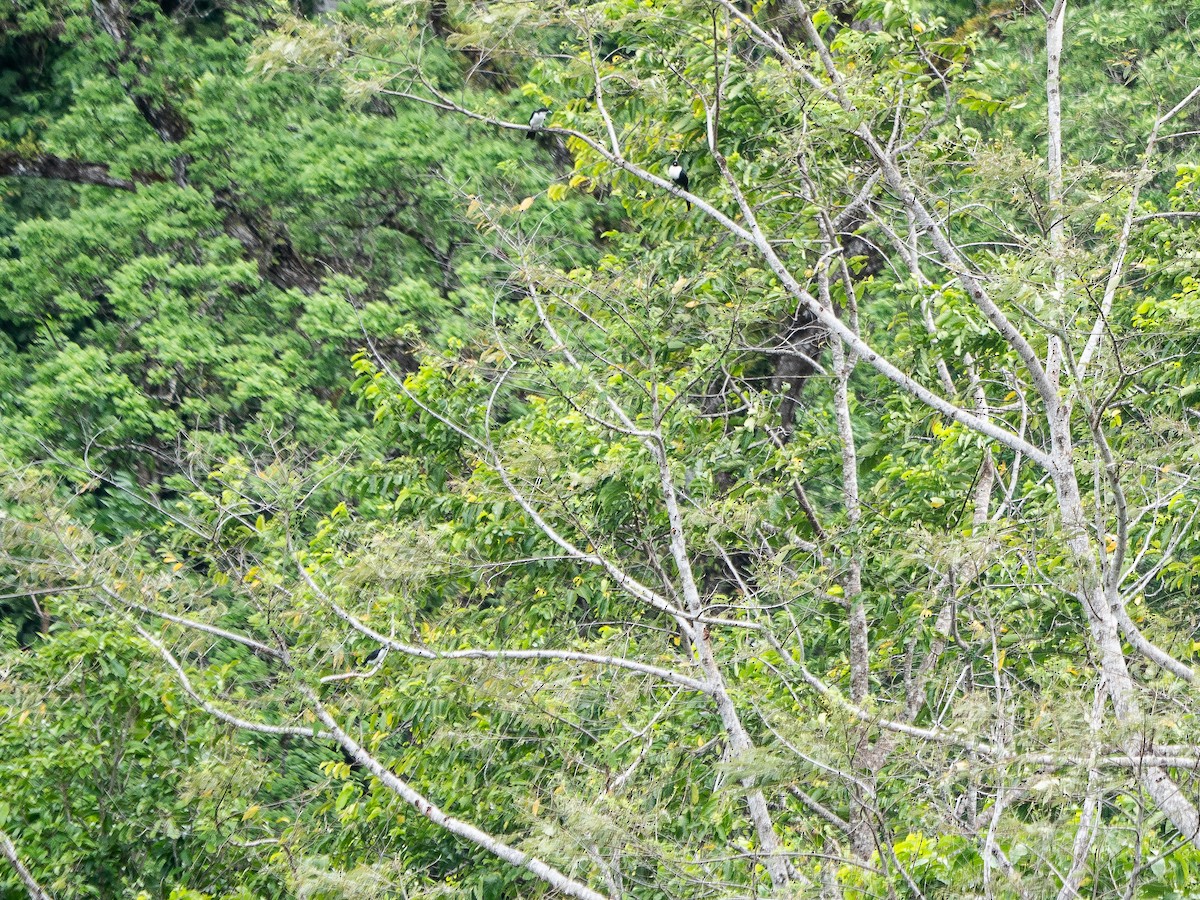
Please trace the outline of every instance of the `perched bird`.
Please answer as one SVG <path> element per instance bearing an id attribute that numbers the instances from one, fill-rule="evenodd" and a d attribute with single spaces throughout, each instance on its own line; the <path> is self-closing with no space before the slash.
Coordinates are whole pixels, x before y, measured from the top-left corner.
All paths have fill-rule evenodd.
<path id="1" fill-rule="evenodd" d="M 381 663 L 388 653 L 388 647 L 384 645 L 377 648 L 368 655 L 365 659 L 365 663 L 369 665 L 379 663 Z"/>
<path id="2" fill-rule="evenodd" d="M 549 108 L 542 107 L 534 111 L 531 115 L 529 121 L 529 127 L 534 130 L 527 132 L 526 139 L 534 139 L 537 130 L 543 127 L 549 114 Z"/>
<path id="3" fill-rule="evenodd" d="M 670 179 L 683 190 L 688 190 L 689 182 L 687 172 L 679 160 L 677 154 L 669 166 L 668 165 L 667 173 Z M 690 201 L 684 200 L 689 211 L 691 207 Z"/>

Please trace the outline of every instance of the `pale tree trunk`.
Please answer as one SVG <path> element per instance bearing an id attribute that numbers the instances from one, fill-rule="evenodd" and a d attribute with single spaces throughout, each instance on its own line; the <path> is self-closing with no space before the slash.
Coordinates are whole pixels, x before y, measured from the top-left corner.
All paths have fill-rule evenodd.
<path id="1" fill-rule="evenodd" d="M 1122 743 L 1131 755 L 1140 755 L 1145 749 L 1135 731 L 1141 723 L 1142 713 L 1123 648 L 1117 612 L 1110 604 L 1089 530 L 1074 463 L 1070 400 L 1059 400 L 1056 395 L 1045 398 L 1051 434 L 1051 474 L 1054 481 L 1065 539 L 1074 561 L 1078 581 L 1076 592 L 1088 620 L 1090 633 L 1100 658 L 1100 668 L 1118 725 L 1126 732 Z M 1054 315 L 1062 313 L 1065 288 L 1066 229 L 1064 196 L 1061 107 L 1061 65 L 1067 1 L 1057 0 L 1048 14 L 1046 32 L 1047 66 L 1047 167 L 1051 222 L 1050 235 Z M 1162 767 L 1146 767 L 1141 776 L 1142 786 L 1185 839 L 1200 848 L 1200 814 Z M 1062 372 L 1064 348 L 1057 333 L 1049 337 L 1046 372 L 1051 384 L 1057 389 Z M 1075 390 L 1082 393 L 1083 385 L 1076 383 Z"/>
<path id="2" fill-rule="evenodd" d="M 848 606 L 848 633 L 851 700 L 861 707 L 870 695 L 869 629 L 862 594 L 862 564 L 857 532 L 862 516 L 858 474 L 857 449 L 853 431 L 850 380 L 856 364 L 856 354 L 837 340 L 830 344 L 834 381 L 833 395 L 842 466 L 842 498 L 850 534 L 850 553 L 842 586 Z M 865 861 L 877 847 L 879 841 L 871 823 L 871 813 L 876 804 L 876 777 L 873 770 L 863 772 L 861 778 L 852 785 L 848 835 L 853 852 Z M 850 327 L 858 330 L 857 305 L 852 282 L 846 272 L 842 281 L 846 294 L 846 319 Z M 829 274 L 827 270 L 819 273 L 820 298 L 823 306 L 832 314 L 834 310 Z M 827 218 L 822 216 L 822 227 L 827 245 L 832 251 L 837 245 L 837 237 Z M 863 727 L 860 738 L 865 746 L 867 729 Z"/>
<path id="3" fill-rule="evenodd" d="M 1047 73 L 1046 91 L 1047 99 L 1047 164 L 1052 280 L 1051 308 L 1056 319 L 1062 314 L 1065 289 L 1065 272 L 1066 230 L 1062 163 L 1061 76 L 1060 72 L 1067 0 L 1057 0 L 1048 15 L 1046 31 Z M 1046 372 L 1053 385 L 1057 386 L 1061 375 L 1063 349 L 1061 340 L 1057 334 L 1051 334 L 1048 341 Z"/>
<path id="4" fill-rule="evenodd" d="M 694 649 L 715 701 L 718 712 L 729 741 L 729 759 L 738 759 L 754 746 L 743 724 L 730 694 L 706 627 L 696 620 L 703 615 L 703 604 L 695 578 L 683 531 L 684 525 L 663 439 L 657 434 L 646 442 L 658 465 L 661 487 L 669 519 L 671 552 L 678 571 L 681 591 L 688 611 L 693 618 L 691 634 Z M 768 873 L 774 886 L 780 889 L 799 876 L 783 853 L 766 799 L 761 789 L 754 787 L 752 779 L 744 779 L 741 784 L 747 789 L 746 802 Z"/>
<path id="5" fill-rule="evenodd" d="M 1134 758 L 1143 754 L 1145 747 L 1137 731 L 1143 720 L 1143 714 L 1123 650 L 1117 618 L 1108 602 L 1100 574 L 1072 459 L 1072 444 L 1069 426 L 1069 409 L 1064 405 L 1051 417 L 1054 463 L 1052 471 L 1066 543 L 1075 564 L 1078 582 L 1076 592 L 1085 612 L 1116 722 L 1125 733 L 1122 739 L 1123 748 Z M 1144 789 L 1186 840 L 1200 849 L 1200 816 L 1195 805 L 1185 796 L 1163 767 L 1149 766 L 1141 772 L 1141 782 Z"/>
<path id="6" fill-rule="evenodd" d="M 861 511 L 857 474 L 857 456 L 852 427 L 852 417 L 849 401 L 849 379 L 854 367 L 854 359 L 840 343 L 834 343 L 831 348 L 835 378 L 834 394 L 837 423 L 841 446 L 843 483 L 842 492 L 849 527 L 852 533 L 856 531 L 861 519 Z M 845 596 L 849 604 L 849 636 L 851 696 L 855 703 L 862 704 L 869 695 L 869 649 L 868 626 L 862 598 L 862 566 L 855 547 L 848 562 L 844 588 Z"/>

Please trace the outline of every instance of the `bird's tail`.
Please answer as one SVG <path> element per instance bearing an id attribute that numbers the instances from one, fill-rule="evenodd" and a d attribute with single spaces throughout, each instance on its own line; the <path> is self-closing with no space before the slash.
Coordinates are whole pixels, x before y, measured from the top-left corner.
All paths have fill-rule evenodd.
<path id="1" fill-rule="evenodd" d="M 692 207 L 692 205 L 689 200 L 685 200 L 686 208 L 688 212 Z"/>
<path id="2" fill-rule="evenodd" d="M 531 140 L 535 139 L 536 135 L 536 131 L 531 130 L 526 133 L 526 139 Z"/>

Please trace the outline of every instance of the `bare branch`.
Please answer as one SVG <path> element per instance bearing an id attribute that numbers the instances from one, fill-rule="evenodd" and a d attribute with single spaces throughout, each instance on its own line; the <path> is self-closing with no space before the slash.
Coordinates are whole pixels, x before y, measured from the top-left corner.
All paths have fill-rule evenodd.
<path id="1" fill-rule="evenodd" d="M 22 861 L 12 840 L 4 830 L 0 828 L 0 851 L 13 867 L 20 879 L 24 884 L 31 900 L 51 900 L 50 895 L 45 892 Z"/>
<path id="2" fill-rule="evenodd" d="M 414 808 L 420 815 L 449 832 L 481 848 L 512 865 L 526 870 L 553 889 L 579 900 L 619 900 L 594 890 L 543 861 L 524 852 L 471 824 L 447 814 L 387 768 L 345 732 L 311 689 L 303 686 L 299 689 L 306 696 L 319 720 L 326 726 L 328 732 L 351 757 L 390 790 Z"/>

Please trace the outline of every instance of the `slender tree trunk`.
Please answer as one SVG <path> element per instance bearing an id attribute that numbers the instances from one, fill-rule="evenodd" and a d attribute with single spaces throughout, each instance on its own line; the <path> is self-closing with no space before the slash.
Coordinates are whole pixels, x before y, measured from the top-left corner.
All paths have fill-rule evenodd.
<path id="1" fill-rule="evenodd" d="M 1125 733 L 1123 749 L 1135 759 L 1146 749 L 1137 733 L 1143 715 L 1124 653 L 1117 618 L 1107 600 L 1092 543 L 1076 474 L 1072 465 L 1072 445 L 1069 424 L 1070 409 L 1065 404 L 1054 410 L 1051 417 L 1054 465 L 1052 470 L 1066 541 L 1076 568 L 1078 583 L 1076 591 L 1088 620 L 1089 630 L 1100 661 L 1101 670 L 1116 721 Z M 1200 849 L 1200 813 L 1162 767 L 1152 766 L 1142 770 L 1141 781 L 1144 789 L 1187 841 Z"/>
<path id="2" fill-rule="evenodd" d="M 688 612 L 695 617 L 702 615 L 703 605 L 692 567 L 683 531 L 683 521 L 664 443 L 659 434 L 648 444 L 657 464 L 671 531 L 670 542 L 672 555 L 678 571 L 681 590 Z M 730 759 L 736 759 L 754 746 L 733 703 L 705 625 L 693 620 L 690 627 L 693 646 L 710 687 L 724 728 L 728 737 Z M 741 784 L 747 789 L 747 805 L 767 870 L 774 886 L 779 889 L 795 879 L 797 874 L 783 854 L 768 805 L 761 789 L 755 788 L 752 779 L 744 779 Z"/>
<path id="3" fill-rule="evenodd" d="M 850 402 L 849 380 L 855 364 L 854 356 L 840 341 L 830 344 L 834 373 L 834 398 L 842 461 L 842 495 L 850 530 L 855 532 L 861 519 L 861 509 L 857 471 L 857 456 Z M 858 555 L 856 535 L 852 534 L 852 547 L 843 589 L 849 605 L 848 625 L 851 698 L 859 706 L 867 700 L 870 691 L 869 670 L 869 638 L 867 618 L 862 596 L 862 565 Z M 868 790 L 858 784 L 853 785 L 850 812 L 850 842 L 855 855 L 867 860 L 876 848 L 876 839 L 869 816 L 875 804 L 875 777 L 873 772 L 861 776 Z M 861 733 L 861 740 L 866 741 L 866 728 Z"/>

